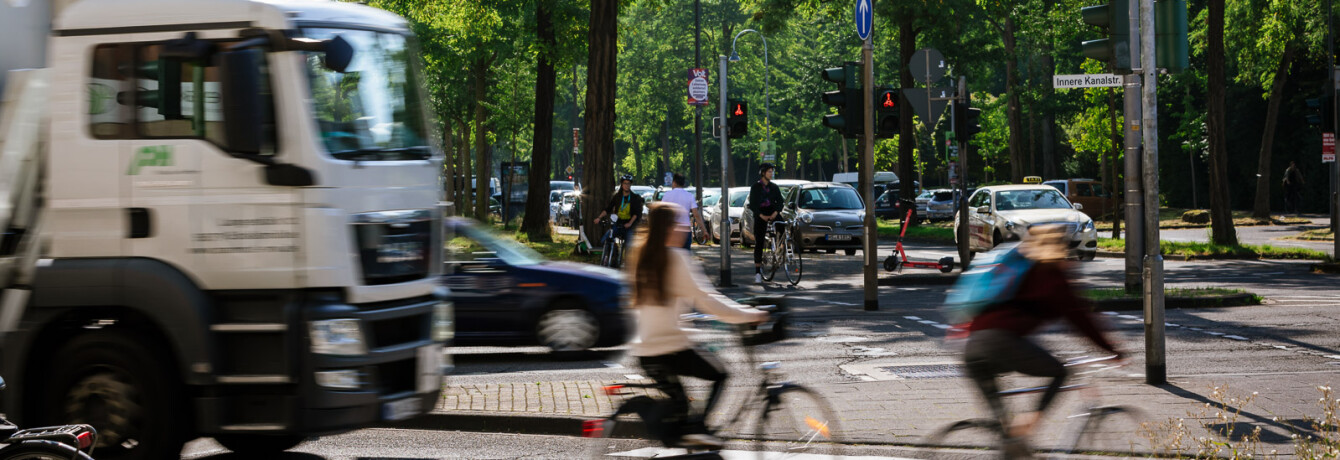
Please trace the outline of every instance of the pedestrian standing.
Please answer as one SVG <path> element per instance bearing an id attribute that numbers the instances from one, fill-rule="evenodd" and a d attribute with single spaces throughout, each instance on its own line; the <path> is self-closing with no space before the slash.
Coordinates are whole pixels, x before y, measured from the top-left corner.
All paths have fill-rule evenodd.
<path id="1" fill-rule="evenodd" d="M 664 195 L 661 201 L 675 203 L 683 209 L 676 217 L 676 225 L 681 228 L 686 229 L 692 234 L 693 221 L 698 223 L 705 233 L 706 227 L 695 197 L 685 189 L 686 180 L 683 175 L 676 173 L 672 175 L 672 189 Z M 692 238 L 686 238 L 683 244 L 683 249 L 691 249 Z"/>
<path id="2" fill-rule="evenodd" d="M 1297 215 L 1301 212 L 1299 209 L 1301 200 L 1302 188 L 1305 184 L 1302 173 L 1297 167 L 1295 161 L 1290 161 L 1288 168 L 1284 171 L 1283 185 L 1285 193 L 1285 212 Z"/>

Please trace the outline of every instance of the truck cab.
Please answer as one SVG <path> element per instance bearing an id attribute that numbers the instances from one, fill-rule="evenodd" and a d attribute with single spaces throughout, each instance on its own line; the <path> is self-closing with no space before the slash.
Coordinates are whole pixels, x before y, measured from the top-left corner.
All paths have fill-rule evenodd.
<path id="1" fill-rule="evenodd" d="M 414 37 L 402 17 L 352 3 L 288 0 L 84 0 L 65 7 L 52 22 L 45 67 L 11 79 L 11 103 L 40 108 L 41 205 L 23 241 L 3 247 L 32 248 L 37 257 L 29 283 L 7 284 L 0 321 L 0 372 L 11 386 L 3 395 L 3 410 L 23 426 L 87 422 L 99 429 L 99 458 L 175 458 L 186 440 L 209 435 L 240 454 L 282 451 L 311 436 L 336 433 L 425 413 L 434 407 L 448 361 L 442 345 L 452 337 L 451 305 L 437 282 L 442 264 L 441 152 L 433 143 Z M 14 141 L 33 111 L 8 110 L 0 142 Z"/>

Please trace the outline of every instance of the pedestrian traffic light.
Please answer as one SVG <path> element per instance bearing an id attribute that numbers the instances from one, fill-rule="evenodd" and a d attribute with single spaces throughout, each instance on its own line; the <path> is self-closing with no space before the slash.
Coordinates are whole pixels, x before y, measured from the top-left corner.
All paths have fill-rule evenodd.
<path id="1" fill-rule="evenodd" d="M 965 143 L 969 142 L 973 136 L 981 131 L 980 122 L 981 109 L 971 107 L 970 98 L 969 94 L 966 100 L 954 102 L 954 132 L 956 137 Z"/>
<path id="2" fill-rule="evenodd" d="M 1086 57 L 1106 63 L 1113 73 L 1122 74 L 1132 73 L 1132 67 L 1138 67 L 1139 59 L 1139 48 L 1131 35 L 1130 10 L 1136 0 L 1111 0 L 1108 4 L 1085 7 L 1081 9 L 1081 16 L 1084 23 L 1105 29 L 1107 38 L 1083 41 L 1082 46 L 1082 54 Z"/>
<path id="3" fill-rule="evenodd" d="M 845 62 L 843 67 L 827 68 L 822 71 L 822 79 L 838 84 L 838 88 L 834 91 L 829 91 L 822 94 L 824 104 L 837 107 L 838 114 L 826 114 L 822 121 L 823 125 L 835 129 L 846 138 L 856 138 L 863 134 L 864 117 L 863 112 L 862 89 L 859 79 L 862 70 L 861 65 L 854 62 Z"/>
<path id="4" fill-rule="evenodd" d="M 1189 65 L 1189 47 L 1187 13 L 1186 0 L 1158 0 L 1155 4 L 1155 32 L 1156 66 L 1165 69 L 1169 72 L 1179 72 L 1186 69 Z"/>
<path id="5" fill-rule="evenodd" d="M 900 90 L 887 87 L 878 87 L 874 93 L 875 119 L 875 139 L 888 139 L 898 134 L 900 125 L 899 112 Z"/>
<path id="6" fill-rule="evenodd" d="M 135 105 L 142 107 L 152 107 L 157 109 L 158 114 L 169 120 L 182 120 L 181 64 L 178 60 L 160 59 L 144 62 L 136 69 L 137 76 L 144 79 L 156 81 L 156 89 L 142 89 L 135 92 Z M 124 97 L 129 93 L 118 93 L 118 102 L 128 106 L 131 102 Z"/>
<path id="7" fill-rule="evenodd" d="M 1319 126 L 1324 132 L 1331 130 L 1334 126 L 1334 108 L 1328 95 L 1324 95 L 1323 97 L 1306 99 L 1305 102 L 1307 110 L 1306 120 L 1309 125 Z"/>
<path id="8" fill-rule="evenodd" d="M 727 129 L 729 138 L 741 138 L 747 135 L 748 129 L 748 102 L 741 100 L 733 99 L 728 101 L 728 110 Z"/>

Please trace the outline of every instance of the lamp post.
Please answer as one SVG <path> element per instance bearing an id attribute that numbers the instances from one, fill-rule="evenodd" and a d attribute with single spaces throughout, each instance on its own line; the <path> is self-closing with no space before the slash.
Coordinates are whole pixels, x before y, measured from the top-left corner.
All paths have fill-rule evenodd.
<path id="1" fill-rule="evenodd" d="M 745 29 L 736 34 L 732 41 L 732 51 L 728 61 L 733 62 L 737 62 L 741 60 L 735 46 L 740 36 L 751 32 L 758 33 L 762 39 L 764 47 L 765 85 L 765 140 L 770 142 L 770 135 L 769 98 L 768 85 L 769 81 L 768 64 L 768 58 L 766 37 L 761 33 L 753 29 Z"/>

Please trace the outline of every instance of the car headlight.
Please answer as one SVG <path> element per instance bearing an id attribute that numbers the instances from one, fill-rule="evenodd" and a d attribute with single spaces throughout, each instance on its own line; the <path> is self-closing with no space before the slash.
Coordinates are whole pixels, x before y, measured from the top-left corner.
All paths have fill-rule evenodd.
<path id="1" fill-rule="evenodd" d="M 432 318 L 432 339 L 437 342 L 446 342 L 454 339 L 454 304 L 449 301 L 439 301 L 434 307 Z"/>
<path id="2" fill-rule="evenodd" d="M 803 223 L 807 224 L 811 223 L 813 218 L 813 214 L 809 212 L 802 212 L 797 215 L 798 220 Z"/>
<path id="3" fill-rule="evenodd" d="M 1081 227 L 1083 232 L 1084 231 L 1095 231 L 1095 225 L 1093 221 L 1089 220 L 1089 221 L 1085 222 Z"/>
<path id="4" fill-rule="evenodd" d="M 1006 221 L 1005 224 L 1005 228 L 1009 231 L 1013 232 L 1016 226 L 1015 222 L 1010 221 Z"/>
<path id="5" fill-rule="evenodd" d="M 367 353 L 366 343 L 358 319 L 333 319 L 309 322 L 312 352 L 317 354 L 340 355 L 363 355 Z"/>

